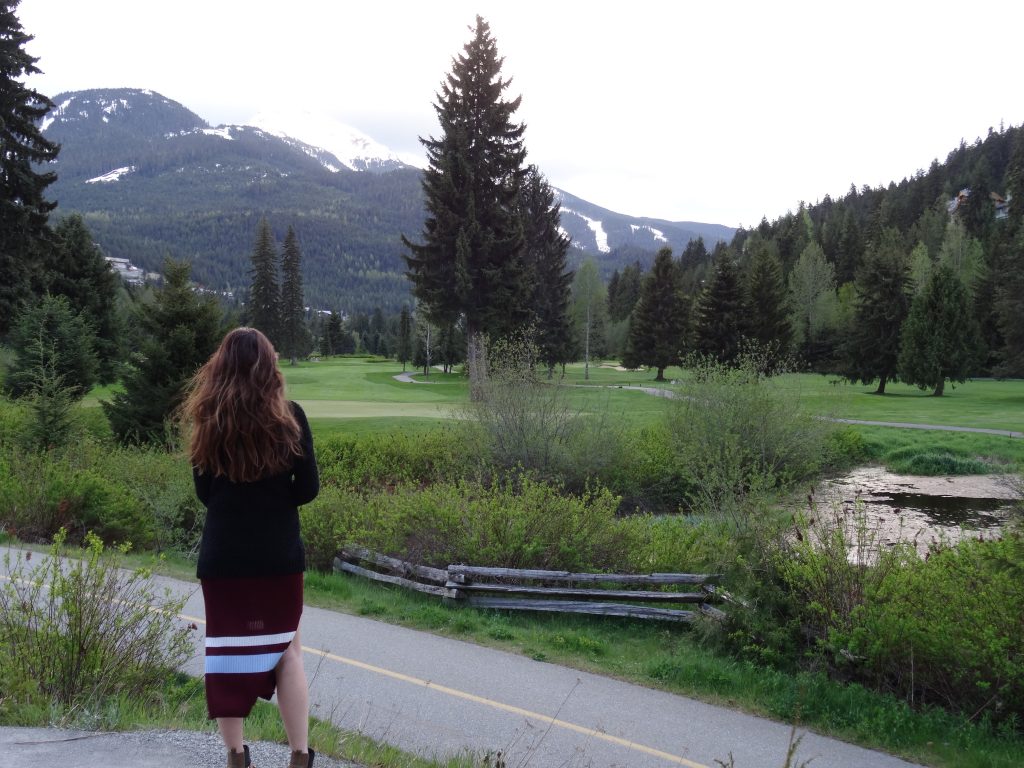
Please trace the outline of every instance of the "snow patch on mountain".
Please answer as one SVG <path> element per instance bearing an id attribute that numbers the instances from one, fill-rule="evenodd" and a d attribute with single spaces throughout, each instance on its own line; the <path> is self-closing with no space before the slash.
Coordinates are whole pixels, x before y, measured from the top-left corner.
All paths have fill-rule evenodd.
<path id="1" fill-rule="evenodd" d="M 669 243 L 663 232 L 649 225 L 635 225 L 631 224 L 630 227 L 633 234 L 641 230 L 649 231 L 654 237 L 655 241 Z"/>
<path id="2" fill-rule="evenodd" d="M 201 132 L 206 135 L 217 136 L 226 140 L 233 140 L 231 133 L 232 126 L 221 126 L 216 128 L 208 128 L 200 129 Z"/>
<path id="3" fill-rule="evenodd" d="M 562 207 L 561 210 L 563 214 L 571 214 L 576 216 L 583 220 L 594 234 L 597 248 L 600 253 L 610 253 L 611 249 L 609 245 L 607 232 L 604 229 L 601 221 L 588 217 L 583 214 L 568 208 Z"/>
<path id="4" fill-rule="evenodd" d="M 324 115 L 298 111 L 294 112 L 260 112 L 247 123 L 283 139 L 292 139 L 314 149 L 319 148 L 334 156 L 344 167 L 358 171 L 399 166 L 408 164 L 405 160 L 357 129 Z M 325 167 L 334 172 L 341 171 L 338 167 L 315 152 L 304 148 L 307 154 L 318 159 Z"/>
<path id="5" fill-rule="evenodd" d="M 86 180 L 86 184 L 99 183 L 106 183 L 118 181 L 123 175 L 133 172 L 135 170 L 135 166 L 128 166 L 115 169 L 105 174 Z"/>

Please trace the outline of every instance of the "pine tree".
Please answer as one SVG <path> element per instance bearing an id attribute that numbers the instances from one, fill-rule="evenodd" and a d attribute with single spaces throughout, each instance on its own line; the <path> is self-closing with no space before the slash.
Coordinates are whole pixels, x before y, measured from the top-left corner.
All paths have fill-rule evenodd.
<path id="1" fill-rule="evenodd" d="M 118 363 L 120 359 L 121 325 L 117 309 L 117 302 L 120 286 L 118 277 L 110 267 L 79 214 L 74 214 L 63 219 L 55 226 L 55 244 L 46 254 L 44 284 L 49 293 L 66 297 L 71 307 L 90 323 L 95 333 L 95 348 L 98 364 L 97 376 L 100 383 L 107 384 L 116 380 Z"/>
<path id="2" fill-rule="evenodd" d="M 321 352 L 326 356 L 331 356 L 339 354 L 343 343 L 342 339 L 343 331 L 341 316 L 339 311 L 333 310 L 330 315 L 324 326 L 322 346 Z"/>
<path id="3" fill-rule="evenodd" d="M 264 333 L 276 347 L 280 342 L 280 292 L 277 280 L 277 267 L 276 244 L 268 221 L 264 217 L 260 222 L 256 241 L 252 255 L 251 283 L 246 310 L 246 316 L 248 324 Z"/>
<path id="4" fill-rule="evenodd" d="M 903 249 L 898 231 L 890 228 L 883 232 L 880 243 L 869 251 L 857 271 L 855 283 L 856 305 L 853 328 L 848 342 L 846 378 L 866 384 L 879 380 L 875 394 L 885 394 L 886 383 L 897 378 L 903 324 L 909 311 L 911 288 L 908 259 Z"/>
<path id="5" fill-rule="evenodd" d="M 95 383 L 98 365 L 95 350 L 95 336 L 91 323 L 84 313 L 75 310 L 66 297 L 47 294 L 35 305 L 24 309 L 16 318 L 10 334 L 10 344 L 14 357 L 4 381 L 5 390 L 14 397 L 37 394 L 36 389 L 40 382 L 40 370 L 49 373 L 74 400 L 81 399 Z"/>
<path id="6" fill-rule="evenodd" d="M 769 362 L 774 364 L 776 358 L 787 353 L 792 335 L 788 296 L 779 260 L 772 250 L 763 243 L 754 252 L 746 279 L 744 297 L 745 316 L 742 325 L 743 335 L 755 342 L 768 354 Z"/>
<path id="7" fill-rule="evenodd" d="M 1010 249 L 1003 268 L 1003 278 L 997 290 L 996 301 L 1000 330 L 1003 337 L 1003 345 L 1000 355 L 1000 362 L 996 372 L 1000 376 L 1024 377 L 1024 223 L 1017 233 L 1015 248 Z"/>
<path id="8" fill-rule="evenodd" d="M 946 380 L 964 382 L 978 356 L 980 334 L 971 312 L 968 294 L 961 280 L 948 265 L 940 264 L 933 272 L 923 291 L 914 298 L 904 327 L 899 362 L 899 374 L 902 380 L 924 389 L 932 387 L 934 396 L 942 396 Z"/>
<path id="9" fill-rule="evenodd" d="M 397 360 L 403 364 L 403 373 L 406 369 L 406 363 L 412 359 L 413 324 L 411 312 L 407 306 L 403 306 L 400 314 L 397 350 Z"/>
<path id="10" fill-rule="evenodd" d="M 6 334 L 20 304 L 30 292 L 32 276 L 42 271 L 39 267 L 43 252 L 51 245 L 48 216 L 56 204 L 45 199 L 46 187 L 56 180 L 56 173 L 39 171 L 35 166 L 55 160 L 60 146 L 46 140 L 37 124 L 54 105 L 49 99 L 23 84 L 22 79 L 40 71 L 35 65 L 37 60 L 23 49 L 33 36 L 25 34 L 15 13 L 19 0 L 0 0 L 0 337 Z"/>
<path id="11" fill-rule="evenodd" d="M 731 363 L 739 355 L 745 316 L 742 288 L 738 268 L 730 255 L 723 251 L 718 257 L 710 280 L 698 298 L 694 309 L 693 326 L 694 344 L 696 351 L 724 363 Z"/>
<path id="12" fill-rule="evenodd" d="M 633 311 L 640 296 L 643 276 L 643 270 L 641 265 L 639 261 L 626 266 L 620 276 L 613 295 L 611 284 L 608 289 L 609 318 L 614 322 L 620 322 L 629 318 Z"/>
<path id="13" fill-rule="evenodd" d="M 435 106 L 441 129 L 440 138 L 420 139 L 427 151 L 428 165 L 422 180 L 427 215 L 419 244 L 402 237 L 409 254 L 405 256 L 414 296 L 420 301 L 430 320 L 443 328 L 464 317 L 468 345 L 471 376 L 478 375 L 483 334 L 498 337 L 527 324 L 530 318 L 528 272 L 524 263 L 522 225 L 517 215 L 519 190 L 522 185 L 526 152 L 522 138 L 525 126 L 512 121 L 521 99 L 505 100 L 503 94 L 511 82 L 500 77 L 502 61 L 487 23 L 478 15 L 472 41 L 467 43 L 441 86 Z"/>
<path id="14" fill-rule="evenodd" d="M 666 367 L 680 363 L 685 346 L 689 310 L 688 303 L 681 290 L 679 266 L 673 261 L 670 248 L 663 248 L 657 254 L 650 273 L 644 278 L 640 298 L 633 312 L 626 353 L 622 364 L 630 369 L 645 365 L 657 368 L 656 381 L 664 381 L 664 371 Z"/>
<path id="15" fill-rule="evenodd" d="M 549 377 L 555 365 L 568 360 L 572 344 L 569 314 L 570 290 L 573 274 L 567 265 L 567 256 L 570 240 L 560 229 L 560 206 L 555 200 L 554 192 L 535 166 L 529 166 L 520 194 L 520 214 L 524 236 L 524 254 L 531 292 L 528 301 L 533 313 L 534 337 L 540 360 L 548 367 Z"/>
<path id="16" fill-rule="evenodd" d="M 289 226 L 282 251 L 281 268 L 282 281 L 280 293 L 279 333 L 281 353 L 290 359 L 290 365 L 296 365 L 298 357 L 308 355 L 310 344 L 309 332 L 306 325 L 303 283 L 301 267 L 301 253 L 294 228 Z"/>
<path id="17" fill-rule="evenodd" d="M 139 356 L 124 377 L 124 390 L 114 395 L 111 401 L 101 403 L 116 437 L 123 443 L 165 443 L 170 435 L 165 423 L 180 404 L 185 384 L 214 351 L 222 336 L 220 309 L 212 297 L 201 298 L 190 286 L 190 264 L 167 259 L 164 264 L 164 286 L 155 293 L 154 302 L 141 305 L 139 316 L 140 331 L 144 334 Z"/>

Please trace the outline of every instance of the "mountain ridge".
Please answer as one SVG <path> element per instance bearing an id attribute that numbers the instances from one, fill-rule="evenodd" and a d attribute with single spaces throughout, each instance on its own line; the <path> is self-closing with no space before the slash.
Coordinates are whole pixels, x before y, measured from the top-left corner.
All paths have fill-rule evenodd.
<path id="1" fill-rule="evenodd" d="M 422 229 L 424 216 L 419 170 L 348 125 L 355 149 L 317 146 L 313 138 L 288 136 L 301 131 L 268 121 L 266 126 L 213 125 L 181 104 L 149 89 L 125 88 L 64 92 L 55 97 L 55 108 L 40 122 L 48 138 L 63 145 L 54 167 L 59 178 L 51 189 L 60 213 L 80 212 L 107 255 L 129 259 L 148 271 L 158 270 L 165 255 L 191 260 L 194 280 L 214 290 L 235 290 L 248 283 L 249 257 L 260 217 L 267 217 L 280 240 L 289 224 L 299 233 L 309 305 L 343 308 L 347 311 L 396 310 L 410 299 L 399 235 L 416 238 Z M 561 224 L 574 243 L 573 263 L 592 255 L 606 275 L 636 258 L 637 248 L 650 255 L 667 243 L 678 253 L 692 237 L 703 236 L 709 247 L 735 231 L 727 227 L 626 217 L 559 190 L 560 198 L 566 205 Z"/>

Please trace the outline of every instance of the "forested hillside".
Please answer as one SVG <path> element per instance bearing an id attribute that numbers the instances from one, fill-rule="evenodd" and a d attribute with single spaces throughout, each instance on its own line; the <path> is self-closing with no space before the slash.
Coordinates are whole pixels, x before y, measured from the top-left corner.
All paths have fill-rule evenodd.
<path id="1" fill-rule="evenodd" d="M 728 251 L 745 268 L 761 256 L 777 259 L 788 282 L 794 316 L 804 313 L 804 327 L 793 327 L 798 350 L 814 368 L 847 371 L 855 354 L 854 330 L 865 321 L 864 309 L 882 288 L 870 282 L 887 263 L 894 263 L 910 299 L 920 293 L 939 266 L 946 265 L 955 273 L 966 292 L 971 314 L 981 335 L 971 373 L 1024 373 L 1019 360 L 1024 318 L 1019 309 L 1024 266 L 1024 129 L 1011 127 L 993 131 L 969 145 L 963 142 L 942 161 L 882 188 L 852 187 L 844 197 L 834 200 L 829 197 L 751 229 L 738 231 Z M 825 268 L 816 277 L 811 270 L 820 258 Z"/>

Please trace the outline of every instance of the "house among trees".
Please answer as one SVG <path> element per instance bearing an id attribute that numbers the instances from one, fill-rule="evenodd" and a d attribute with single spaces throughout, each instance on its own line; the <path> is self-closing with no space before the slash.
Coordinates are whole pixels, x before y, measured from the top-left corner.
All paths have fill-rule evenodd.
<path id="1" fill-rule="evenodd" d="M 1009 216 L 1009 204 L 1012 199 L 1012 195 L 1005 197 L 996 192 L 990 192 L 989 197 L 992 203 L 995 213 L 994 218 L 998 220 L 1005 219 Z M 970 196 L 971 192 L 970 188 L 963 188 L 947 205 L 947 211 L 950 216 L 957 214 L 966 203 Z"/>
<path id="2" fill-rule="evenodd" d="M 108 257 L 104 257 L 112 270 L 114 270 L 123 281 L 131 285 L 142 286 L 145 281 L 145 272 L 140 268 L 136 267 L 126 258 Z"/>

